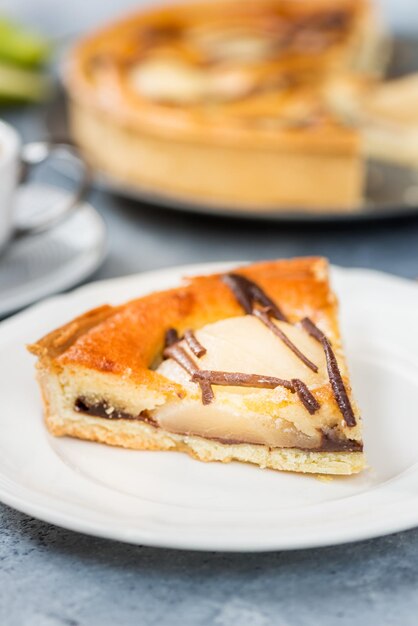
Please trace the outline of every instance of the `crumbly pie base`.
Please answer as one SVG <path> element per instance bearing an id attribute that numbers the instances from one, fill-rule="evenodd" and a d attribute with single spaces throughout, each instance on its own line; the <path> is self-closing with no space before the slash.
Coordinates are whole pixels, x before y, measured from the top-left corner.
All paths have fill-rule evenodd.
<path id="1" fill-rule="evenodd" d="M 200 461 L 207 462 L 216 461 L 226 463 L 233 461 L 249 463 L 265 468 L 276 470 L 303 473 L 337 475 L 348 475 L 357 473 L 365 468 L 364 452 L 356 451 L 321 452 L 290 448 L 271 448 L 267 446 L 244 443 L 240 444 L 226 444 L 195 436 L 175 434 L 142 422 L 126 422 L 83 416 L 72 411 L 58 413 L 45 407 L 46 423 L 49 430 L 54 436 L 68 436 L 131 449 L 139 450 L 184 452 Z"/>
<path id="2" fill-rule="evenodd" d="M 225 206 L 230 209 L 276 211 L 297 207 L 313 212 L 333 211 L 350 212 L 359 205 L 363 190 L 364 169 L 360 154 L 360 139 L 356 131 L 343 127 L 330 130 L 319 142 L 304 135 L 283 137 L 281 144 L 274 147 L 259 145 L 241 149 L 236 145 L 215 144 L 197 140 L 192 141 L 170 140 L 139 129 L 133 130 L 128 126 L 117 123 L 107 114 L 73 100 L 70 105 L 71 124 L 74 137 L 92 166 L 107 176 L 111 184 L 164 198 L 190 202 L 202 202 L 206 205 Z"/>

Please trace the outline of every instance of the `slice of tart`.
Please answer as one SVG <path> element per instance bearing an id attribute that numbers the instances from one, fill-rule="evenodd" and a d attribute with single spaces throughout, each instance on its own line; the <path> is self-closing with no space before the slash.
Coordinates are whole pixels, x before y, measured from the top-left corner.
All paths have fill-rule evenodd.
<path id="1" fill-rule="evenodd" d="M 346 117 L 348 123 L 358 128 L 363 137 L 364 152 L 371 158 L 397 164 L 418 168 L 418 72 L 403 77 L 382 81 L 358 79 L 337 78 L 329 83 L 327 93 L 328 100 L 331 106 L 338 115 Z"/>
<path id="2" fill-rule="evenodd" d="M 380 67 L 381 55 L 376 55 L 380 35 L 371 3 L 367 0 L 221 0 L 152 7 L 111 25 L 79 42 L 70 57 L 64 79 L 70 96 L 70 116 L 73 135 L 89 162 L 120 185 L 185 201 L 261 210 L 286 210 L 290 207 L 301 207 L 305 210 L 351 210 L 359 204 L 362 194 L 364 167 L 359 133 L 330 109 L 323 95 L 329 77 L 347 73 L 374 74 Z"/>
<path id="3" fill-rule="evenodd" d="M 65 435 L 141 450 L 171 450 L 184 451 L 203 461 L 243 461 L 278 470 L 331 474 L 352 474 L 364 468 L 360 415 L 353 398 L 338 327 L 336 299 L 329 287 L 327 262 L 319 257 L 257 263 L 222 274 L 190 278 L 177 288 L 148 295 L 120 306 L 103 306 L 89 312 L 47 335 L 28 349 L 39 357 L 38 374 L 44 403 L 46 423 L 51 433 L 58 436 Z"/>

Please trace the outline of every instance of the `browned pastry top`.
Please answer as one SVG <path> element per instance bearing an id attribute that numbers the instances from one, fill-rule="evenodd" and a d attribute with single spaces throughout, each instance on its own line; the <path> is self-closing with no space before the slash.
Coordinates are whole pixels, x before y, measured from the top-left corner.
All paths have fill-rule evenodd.
<path id="1" fill-rule="evenodd" d="M 186 329 L 196 329 L 206 324 L 231 317 L 243 315 L 243 311 L 230 290 L 221 279 L 221 274 L 190 278 L 184 285 L 177 288 L 151 294 L 120 306 L 105 306 L 92 310 L 46 336 L 30 347 L 31 351 L 56 368 L 71 364 L 134 379 L 140 384 L 172 385 L 149 367 L 162 352 L 165 333 L 169 328 L 176 328 L 181 335 Z M 326 260 L 319 258 L 302 258 L 298 259 L 264 262 L 241 268 L 235 271 L 255 281 L 279 304 L 290 321 L 297 321 L 306 316 L 319 323 L 338 349 L 339 339 L 335 317 L 335 298 L 329 289 Z"/>

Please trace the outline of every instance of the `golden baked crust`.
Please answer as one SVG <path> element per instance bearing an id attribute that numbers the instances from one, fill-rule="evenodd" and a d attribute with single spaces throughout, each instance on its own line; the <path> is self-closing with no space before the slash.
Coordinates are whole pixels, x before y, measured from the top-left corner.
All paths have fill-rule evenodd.
<path id="1" fill-rule="evenodd" d="M 49 334 L 28 348 L 39 357 L 41 362 L 58 370 L 63 366 L 71 364 L 102 372 L 130 378 L 137 383 L 154 386 L 159 391 L 173 388 L 159 374 L 149 368 L 162 349 L 166 329 L 173 327 L 181 334 L 188 328 L 194 329 L 219 320 L 242 315 L 242 310 L 230 290 L 222 281 L 221 274 L 188 278 L 184 285 L 173 289 L 154 293 L 117 307 L 105 306 L 92 310 Z M 306 258 L 263 262 L 240 268 L 237 272 L 256 282 L 269 293 L 271 298 L 281 302 L 281 307 L 290 320 L 298 321 L 304 315 L 323 325 L 333 342 L 338 346 L 340 342 L 336 317 L 336 300 L 329 287 L 327 263 L 323 258 Z"/>
<path id="2" fill-rule="evenodd" d="M 365 51 L 370 45 L 371 12 L 368 0 L 328 0 L 295 2 L 288 0 L 225 0 L 154 8 L 131 16 L 81 41 L 70 58 L 65 78 L 71 101 L 70 109 L 74 136 L 93 165 L 122 182 L 144 189 L 191 200 L 202 200 L 268 209 L 281 204 L 326 208 L 350 208 L 360 200 L 363 176 L 358 133 L 341 121 L 328 106 L 324 94 L 329 76 L 338 73 L 363 70 Z"/>
<path id="3" fill-rule="evenodd" d="M 38 372 L 45 408 L 46 423 L 52 434 L 74 436 L 138 449 L 184 450 L 203 460 L 245 460 L 264 466 L 295 471 L 334 473 L 351 473 L 360 470 L 364 463 L 361 448 L 361 429 L 358 411 L 353 400 L 337 322 L 337 303 L 329 286 L 327 262 L 320 258 L 303 258 L 289 260 L 264 262 L 240 268 L 234 272 L 255 281 L 278 304 L 291 323 L 307 316 L 325 332 L 332 344 L 346 388 L 354 408 L 358 423 L 353 427 L 342 424 L 341 415 L 329 383 L 316 387 L 314 394 L 323 406 L 317 417 L 312 415 L 313 423 L 337 427 L 342 436 L 357 444 L 360 450 L 322 450 L 271 449 L 267 446 L 247 443 L 225 443 L 201 437 L 170 432 L 140 419 L 106 419 L 75 412 L 75 399 L 86 397 L 98 402 L 104 401 L 133 416 L 148 415 L 166 403 L 183 398 L 186 392 L 181 385 L 152 369 L 162 352 L 165 331 L 173 327 L 181 334 L 187 329 L 197 329 L 219 320 L 242 316 L 243 312 L 236 299 L 219 275 L 201 276 L 188 279 L 180 287 L 148 295 L 120 306 L 103 306 L 86 313 L 29 346 L 29 350 L 39 357 Z M 290 392 L 283 390 L 283 398 L 289 406 L 299 401 Z M 270 405 L 266 402 L 263 410 L 268 413 Z"/>

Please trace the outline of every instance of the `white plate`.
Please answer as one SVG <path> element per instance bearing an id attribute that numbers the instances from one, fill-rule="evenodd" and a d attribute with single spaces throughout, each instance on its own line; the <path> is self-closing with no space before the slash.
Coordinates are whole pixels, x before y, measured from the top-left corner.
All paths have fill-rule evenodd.
<path id="1" fill-rule="evenodd" d="M 295 475 L 265 470 L 242 464 L 203 464 L 179 453 L 129 451 L 70 439 L 53 439 L 47 433 L 42 422 L 39 394 L 34 378 L 33 358 L 25 352 L 24 345 L 88 308 L 108 301 L 114 303 L 178 283 L 181 275 L 211 271 L 221 268 L 220 264 L 179 268 L 93 284 L 66 295 L 53 298 L 0 325 L 0 373 L 2 408 L 0 415 L 0 500 L 38 518 L 78 531 L 134 543 L 158 546 L 207 550 L 253 551 L 321 546 L 373 537 L 418 525 L 418 288 L 413 283 L 371 271 L 333 269 L 333 281 L 342 304 L 342 326 L 356 394 L 363 410 L 366 448 L 370 468 L 358 476 L 323 481 L 311 476 Z"/>
<path id="2" fill-rule="evenodd" d="M 106 246 L 106 230 L 102 218 L 90 204 L 83 202 L 74 212 L 61 223 L 50 230 L 35 236 L 26 237 L 13 242 L 0 257 L 0 317 L 8 314 L 52 294 L 72 287 L 94 272 L 99 266 L 104 258 Z M 46 185 L 32 183 L 27 186 L 21 187 L 17 193 L 17 208 L 20 218 L 24 215 L 26 219 L 38 211 L 66 200 L 69 192 Z"/>

